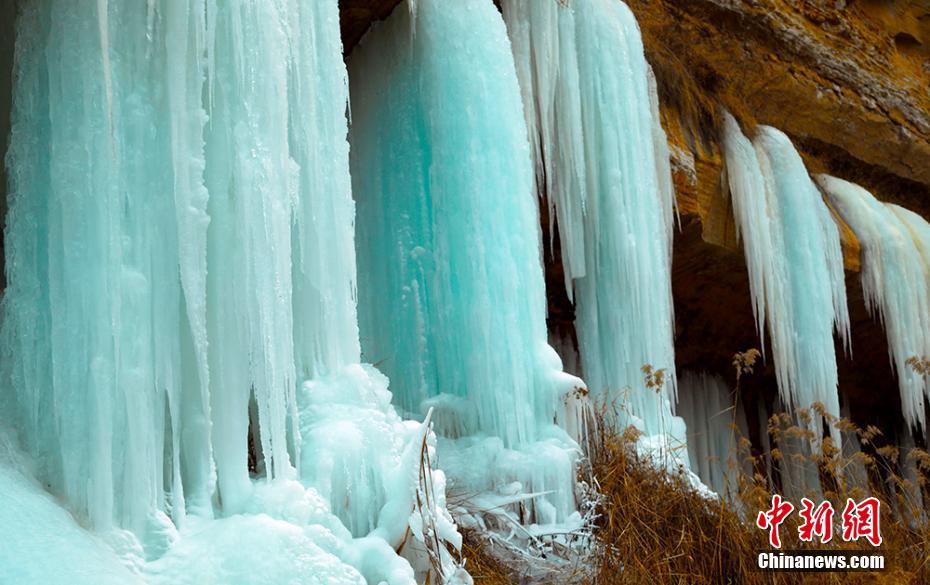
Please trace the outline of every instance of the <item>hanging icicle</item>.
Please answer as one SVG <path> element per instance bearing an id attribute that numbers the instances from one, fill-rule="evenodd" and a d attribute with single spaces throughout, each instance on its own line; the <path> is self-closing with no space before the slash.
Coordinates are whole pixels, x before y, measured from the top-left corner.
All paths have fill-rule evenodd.
<path id="1" fill-rule="evenodd" d="M 416 12 L 398 10 L 363 40 L 350 59 L 352 172 L 359 213 L 360 319 L 364 356 L 388 374 L 399 406 L 422 416 L 432 407 L 437 427 L 449 441 L 439 444 L 442 465 L 462 492 L 494 491 L 515 480 L 524 492 L 552 492 L 530 506 L 539 524 L 557 522 L 574 513 L 574 463 L 578 447 L 554 421 L 567 427 L 584 383 L 562 372 L 562 363 L 546 341 L 546 300 L 540 260 L 538 210 L 532 191 L 532 172 L 518 86 L 503 21 L 490 0 L 418 0 Z"/>
<path id="2" fill-rule="evenodd" d="M 757 326 L 761 337 L 767 324 L 779 390 L 784 403 L 791 410 L 807 408 L 818 402 L 833 416 L 839 416 L 838 379 L 833 333 L 838 332 L 845 346 L 849 348 L 849 321 L 846 299 L 843 261 L 838 229 L 830 211 L 808 174 L 800 157 L 787 137 L 775 128 L 761 126 L 752 144 L 743 134 L 734 118 L 725 114 L 723 143 L 729 183 L 740 238 L 744 245 Z M 813 415 L 811 428 L 816 440 L 824 431 L 819 417 Z M 831 426 L 830 431 L 836 445 L 840 443 L 839 431 Z"/>
<path id="3" fill-rule="evenodd" d="M 343 60 L 336 0 L 279 3 L 254 0 L 150 0 L 146 2 L 30 0 L 18 22 L 13 127 L 8 161 L 12 179 L 5 247 L 8 282 L 0 318 L 0 395 L 7 425 L 17 429 L 39 479 L 86 523 L 105 536 L 127 563 L 150 582 L 361 582 L 413 583 L 425 568 L 439 570 L 441 580 L 460 573 L 446 548 L 461 542 L 445 507 L 443 475 L 424 461 L 436 448 L 428 425 L 401 420 L 391 405 L 385 377 L 361 364 L 356 308 L 354 220 L 347 142 L 348 77 Z M 410 562 L 396 554 L 414 520 L 427 526 L 412 536 L 434 556 Z M 4 480 L 0 490 L 44 510 L 43 500 Z M 416 506 L 418 489 L 430 492 L 430 503 Z M 252 574 L 256 567 L 273 567 L 259 579 Z"/>
<path id="4" fill-rule="evenodd" d="M 866 190 L 856 185 L 830 176 L 820 175 L 816 178 L 829 197 L 834 207 L 857 235 L 862 251 L 862 263 L 860 275 L 865 303 L 871 315 L 878 318 L 885 327 L 890 355 L 898 380 L 904 419 L 911 428 L 920 431 L 925 428 L 924 398 L 930 394 L 927 381 L 907 364 L 909 358 L 930 356 L 930 295 L 925 265 L 917 244 L 909 229 L 893 209 L 879 202 Z"/>
<path id="5" fill-rule="evenodd" d="M 553 230 L 558 229 L 568 294 L 575 299 L 577 330 L 583 375 L 595 395 L 622 398 L 625 423 L 634 422 L 649 434 L 668 433 L 683 442 L 683 424 L 672 416 L 676 385 L 670 267 L 674 198 L 665 135 L 658 121 L 658 100 L 635 19 L 625 3 L 599 0 L 505 0 L 502 5 L 519 77 L 534 163 L 537 193 L 550 207 Z M 641 367 L 665 371 L 665 382 L 657 395 L 654 388 L 646 388 Z"/>

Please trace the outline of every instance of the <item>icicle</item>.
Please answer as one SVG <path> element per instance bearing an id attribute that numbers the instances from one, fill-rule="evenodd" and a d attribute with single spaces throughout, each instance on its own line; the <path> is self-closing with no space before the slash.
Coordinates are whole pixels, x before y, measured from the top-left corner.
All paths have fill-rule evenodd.
<path id="1" fill-rule="evenodd" d="M 819 175 L 818 182 L 830 197 L 833 205 L 855 233 L 862 247 L 862 268 L 860 274 L 865 302 L 870 313 L 878 318 L 885 327 L 890 355 L 898 380 L 904 419 L 911 428 L 920 431 L 925 428 L 924 397 L 930 395 L 927 381 L 907 364 L 907 360 L 914 357 L 930 356 L 930 295 L 924 260 L 910 231 L 894 211 L 876 200 L 870 193 L 858 186 L 833 177 Z"/>
<path id="2" fill-rule="evenodd" d="M 445 509 L 443 477 L 415 459 L 432 435 L 401 420 L 390 406 L 385 378 L 357 366 L 360 352 L 355 307 L 355 266 L 346 120 L 347 88 L 335 1 L 275 5 L 245 0 L 217 6 L 201 0 L 132 7 L 95 15 L 59 0 L 27 6 L 18 34 L 15 126 L 10 157 L 14 173 L 6 252 L 11 281 L 2 305 L 3 397 L 44 480 L 97 528 L 128 527 L 107 532 L 108 541 L 128 553 L 161 558 L 148 576 L 155 582 L 176 582 L 185 574 L 205 582 L 234 582 L 256 566 L 235 547 L 244 531 L 252 538 L 253 554 L 275 555 L 281 581 L 319 577 L 357 584 L 363 574 L 373 582 L 413 583 L 415 568 L 392 549 L 411 521 L 430 517 L 431 543 L 461 542 Z M 365 448 L 358 452 L 341 441 L 320 442 L 326 430 L 362 420 L 372 423 L 359 428 Z M 331 515 L 320 491 L 338 503 L 333 509 L 345 522 L 393 507 L 376 525 L 356 525 L 358 540 Z M 249 476 L 247 447 L 250 431 L 260 445 L 260 465 L 272 481 L 257 486 Z M 349 461 L 360 477 L 373 482 L 370 493 L 357 484 L 330 490 Z M 123 56 L 112 63 L 111 84 L 85 72 L 98 70 L 102 51 Z M 126 32 L 102 45 L 93 18 Z M 433 495 L 430 507 L 411 510 L 412 493 L 421 487 Z M 293 481 L 292 461 L 302 461 L 305 488 Z M 443 576 L 460 572 L 442 547 Z M 303 388 L 298 418 L 297 376 L 319 378 Z M 319 406 L 333 388 L 344 403 Z M 164 510 L 181 522 L 180 536 Z M 213 521 L 214 503 L 227 518 Z M 105 108 L 112 88 L 112 112 Z"/>
<path id="3" fill-rule="evenodd" d="M 166 401 L 181 394 L 177 258 L 173 203 L 162 195 L 171 191 L 165 136 L 157 130 L 156 90 L 140 78 L 150 72 L 144 51 L 130 50 L 135 41 L 145 43 L 146 6 L 120 12 L 102 3 L 97 14 L 71 2 L 31 2 L 18 25 L 14 123 L 9 161 L 14 170 L 8 222 L 7 266 L 10 285 L 3 303 L 4 392 L 13 399 L 11 412 L 30 452 L 38 457 L 41 478 L 95 525 L 104 529 L 114 522 L 142 533 L 150 512 L 163 504 L 164 488 L 177 489 L 180 482 L 162 479 L 165 449 Z M 98 74 L 103 55 L 111 51 L 125 58 L 109 63 L 108 73 Z M 127 34 L 104 40 L 101 28 L 122 28 Z M 162 71 L 158 62 L 151 65 L 157 75 Z"/>
<path id="4" fill-rule="evenodd" d="M 662 126 L 657 81 L 652 68 L 647 62 L 653 141 L 655 153 L 656 175 L 659 187 L 659 197 L 663 210 L 668 238 L 668 252 L 670 256 L 672 252 L 674 231 L 678 211 L 671 168 L 671 156 L 666 132 Z"/>
<path id="5" fill-rule="evenodd" d="M 538 2 L 502 3 L 503 13 L 511 41 L 524 104 L 524 111 L 535 168 L 535 186 L 541 202 L 548 202 L 550 222 L 550 242 L 555 242 L 555 229 L 559 232 L 567 293 L 571 301 L 574 294 L 573 280 L 586 274 L 583 216 L 586 199 L 586 173 L 580 95 L 572 89 L 579 84 L 578 59 L 573 49 L 575 30 L 572 13 L 555 1 Z"/>
<path id="6" fill-rule="evenodd" d="M 210 418 L 207 315 L 207 231 L 209 223 L 207 212 L 208 195 L 203 176 L 205 165 L 203 133 L 207 118 L 200 102 L 204 79 L 203 38 L 205 10 L 202 1 L 193 1 L 190 6 L 170 1 L 165 10 L 166 79 L 170 106 L 170 141 L 174 199 L 179 245 L 179 270 L 184 302 L 182 312 L 186 317 L 186 330 L 180 332 L 185 341 L 190 343 L 194 363 L 183 363 L 182 369 L 189 395 L 182 401 L 178 393 L 168 398 L 172 427 L 172 452 L 181 454 L 180 433 L 183 427 L 187 439 L 183 453 L 173 461 L 174 473 L 172 493 L 176 499 L 183 496 L 180 474 L 181 456 L 188 471 L 186 483 L 192 505 L 201 508 L 208 506 L 212 465 L 209 422 Z M 173 503 L 173 508 L 182 514 L 186 504 L 179 499 Z"/>
<path id="7" fill-rule="evenodd" d="M 538 210 L 532 190 L 532 171 L 520 96 L 503 22 L 490 0 L 418 0 L 415 21 L 403 6 L 356 47 L 349 63 L 353 116 L 351 132 L 353 180 L 359 215 L 360 323 L 365 356 L 389 375 L 398 405 L 412 413 L 433 409 L 437 427 L 451 434 L 438 446 L 441 462 L 459 490 L 486 491 L 517 480 L 523 492 L 554 492 L 536 501 L 539 522 L 560 521 L 574 513 L 574 466 L 578 445 L 552 422 L 568 415 L 565 402 L 582 381 L 562 373 L 560 360 L 546 343 L 544 279 L 539 261 Z M 483 467 L 455 465 L 473 448 L 488 457 Z"/>
<path id="8" fill-rule="evenodd" d="M 112 77 L 109 48 L 110 48 L 109 33 L 108 0 L 97 0 L 97 16 L 98 32 L 100 39 L 100 51 L 102 59 L 102 65 L 106 100 L 107 108 L 106 106 L 107 122 L 112 141 L 113 137 L 113 94 Z"/>
<path id="9" fill-rule="evenodd" d="M 737 238 L 741 240 L 749 274 L 752 305 L 763 353 L 767 352 L 765 345 L 766 306 L 774 307 L 777 302 L 775 295 L 777 289 L 774 283 L 780 282 L 785 279 L 783 262 L 776 260 L 777 250 L 773 250 L 774 241 L 772 216 L 775 212 L 770 212 L 766 196 L 766 186 L 756 151 L 749 139 L 743 135 L 737 122 L 728 112 L 723 112 L 723 145 L 726 168 L 735 220 Z M 766 286 L 766 279 L 772 279 L 774 284 Z"/>
<path id="10" fill-rule="evenodd" d="M 473 399 L 480 427 L 503 437 L 508 444 L 518 444 L 535 437 L 537 422 L 557 398 L 539 390 L 543 376 L 552 375 L 540 366 L 540 348 L 545 345 L 544 292 L 535 239 L 536 206 L 531 198 L 527 148 L 512 62 L 499 52 L 507 47 L 500 20 L 486 0 L 471 0 L 454 9 L 432 0 L 419 2 L 417 21 L 411 22 L 408 12 L 395 13 L 387 24 L 372 32 L 351 58 L 354 120 L 352 130 L 354 177 L 359 208 L 360 271 L 368 297 L 362 305 L 362 326 L 367 356 L 388 371 L 401 404 L 410 411 L 418 411 L 423 400 L 441 391 Z M 466 38 L 467 22 L 488 30 L 485 41 Z M 418 28 L 412 47 L 403 31 L 412 25 Z M 445 115 L 462 103 L 469 115 Z M 388 110 L 397 112 L 390 118 L 379 113 Z M 496 64 L 475 67 L 477 61 Z"/>
<path id="11" fill-rule="evenodd" d="M 923 259 L 923 267 L 930 278 L 930 224 L 921 216 L 909 210 L 893 204 L 886 204 L 899 218 L 907 228 L 913 239 Z"/>
<path id="12" fill-rule="evenodd" d="M 848 348 L 849 332 L 842 253 L 837 227 L 830 211 L 806 171 L 802 160 L 787 137 L 774 128 L 760 127 L 752 149 L 733 118 L 725 116 L 724 139 L 727 172 L 740 236 L 744 243 L 757 326 L 762 337 L 762 328 L 767 322 L 780 394 L 789 410 L 808 408 L 817 401 L 833 416 L 839 415 L 838 380 L 833 334 L 835 329 Z M 816 442 L 823 430 L 820 417 L 813 416 L 811 426 Z M 839 431 L 831 427 L 830 431 L 835 444 L 840 445 Z"/>
<path id="13" fill-rule="evenodd" d="M 297 12 L 293 26 L 295 60 L 292 67 L 295 78 L 291 85 L 290 118 L 293 155 L 299 164 L 298 185 L 301 195 L 297 200 L 294 260 L 292 266 L 294 290 L 293 303 L 297 373 L 301 380 L 331 374 L 347 365 L 359 363 L 360 351 L 356 307 L 355 205 L 352 196 L 348 164 L 349 152 L 345 114 L 348 101 L 348 80 L 344 61 L 333 57 L 342 53 L 337 6 L 332 2 L 297 3 Z M 299 34 L 306 30 L 315 30 L 313 35 Z"/>
<path id="14" fill-rule="evenodd" d="M 444 546 L 461 541 L 445 508 L 444 477 L 416 456 L 436 442 L 428 427 L 401 420 L 391 406 L 386 378 L 360 364 L 355 285 L 354 210 L 349 179 L 346 109 L 348 90 L 335 1 L 270 3 L 256 0 L 117 3 L 99 0 L 97 13 L 69 0 L 37 0 L 26 5 L 18 23 L 13 128 L 9 158 L 12 180 L 5 249 L 9 283 L 0 308 L 0 400 L 43 482 L 152 582 L 240 582 L 255 569 L 257 556 L 274 568 L 276 581 L 381 582 L 411 585 L 424 569 L 397 555 L 394 548 L 411 522 L 430 518 L 429 546 L 438 546 L 444 576 L 458 571 Z M 323 436 L 357 421 L 363 449 Z M 372 488 L 339 483 L 348 463 Z M 429 490 L 431 506 L 412 509 L 417 489 Z M 0 496 L 20 498 L 22 490 L 0 480 Z M 40 499 L 22 497 L 32 511 L 47 517 Z M 250 476 L 249 454 L 257 455 L 253 470 L 265 475 L 262 482 Z M 85 534 L 65 527 L 77 548 Z M 377 524 L 351 523 L 374 514 Z M 357 531 L 357 540 L 331 511 Z M 294 463 L 304 463 L 299 484 Z"/>
<path id="15" fill-rule="evenodd" d="M 293 61 L 292 40 L 283 34 L 291 31 L 289 19 L 294 18 L 281 7 L 266 3 L 234 2 L 217 12 L 216 69 L 212 122 L 206 130 L 206 185 L 211 194 L 209 212 L 212 218 L 208 246 L 208 306 L 212 309 L 210 355 L 212 408 L 220 410 L 214 420 L 214 446 L 220 492 L 228 509 L 236 510 L 249 493 L 247 458 L 248 400 L 252 392 L 258 406 L 262 453 L 270 476 L 287 475 L 290 461 L 287 451 L 286 423 L 294 408 L 296 383 L 293 328 L 291 257 L 293 212 L 300 193 L 298 178 L 300 161 L 294 159 L 290 147 L 291 118 L 289 89 L 315 73 L 300 61 Z"/>
<path id="16" fill-rule="evenodd" d="M 502 5 L 522 88 L 529 136 L 537 171 L 537 190 L 555 210 L 569 294 L 574 293 L 578 339 L 584 376 L 595 395 L 630 393 L 624 408 L 649 434 L 671 432 L 678 426 L 671 415 L 677 381 L 674 373 L 673 318 L 670 274 L 673 206 L 667 144 L 657 118 L 658 105 L 636 21 L 625 3 L 594 0 L 505 0 Z M 642 366 L 666 370 L 665 383 L 657 396 L 654 389 L 645 387 Z"/>

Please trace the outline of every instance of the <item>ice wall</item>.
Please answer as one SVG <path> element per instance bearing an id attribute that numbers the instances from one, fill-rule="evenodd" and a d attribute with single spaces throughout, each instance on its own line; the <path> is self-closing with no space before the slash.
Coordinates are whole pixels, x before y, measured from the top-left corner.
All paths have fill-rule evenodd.
<path id="1" fill-rule="evenodd" d="M 866 190 L 854 184 L 826 175 L 820 175 L 816 179 L 829 197 L 833 206 L 854 231 L 861 245 L 862 261 L 860 276 L 866 306 L 870 313 L 881 321 L 886 331 L 890 356 L 899 384 L 903 418 L 909 426 L 919 432 L 925 428 L 924 400 L 930 390 L 926 380 L 906 363 L 909 358 L 930 356 L 930 294 L 928 290 L 927 267 L 919 246 L 919 233 L 928 231 L 927 222 L 916 216 L 917 230 L 914 234 L 900 214 L 891 206 L 879 202 Z"/>
<path id="2" fill-rule="evenodd" d="M 344 85 L 344 77 L 316 65 L 327 39 L 317 48 L 279 29 L 284 22 L 307 28 L 333 17 L 331 6 L 283 12 L 260 3 L 210 4 L 153 3 L 132 7 L 101 4 L 94 11 L 67 1 L 30 3 L 19 25 L 15 122 L 10 160 L 15 173 L 8 225 L 10 288 L 4 303 L 4 343 L 12 358 L 5 369 L 27 443 L 40 458 L 50 483 L 98 525 L 116 522 L 140 530 L 147 511 L 170 503 L 175 513 L 209 506 L 214 460 L 222 503 L 231 510 L 248 495 L 247 440 L 249 396 L 255 394 L 264 459 L 270 476 L 286 475 L 291 467 L 286 426 L 295 413 L 293 281 L 351 289 L 351 268 L 328 274 L 291 262 L 291 244 L 309 249 L 314 245 L 312 227 L 295 220 L 319 198 L 348 210 L 328 225 L 336 241 L 348 239 L 341 265 L 351 267 L 351 204 L 347 170 L 331 162 L 348 147 L 315 116 L 294 116 L 289 93 L 318 84 L 315 76 L 328 74 L 319 87 Z M 334 181 L 323 198 L 308 183 L 328 161 Z M 334 330 L 333 345 L 355 332 L 350 318 Z M 330 49 L 338 55 L 339 36 L 330 34 Z M 299 149 L 309 143 L 320 152 Z M 343 111 L 338 98 L 331 110 Z"/>
<path id="3" fill-rule="evenodd" d="M 10 151 L 11 197 L 6 227 L 7 288 L 0 318 L 0 396 L 5 424 L 16 428 L 40 480 L 84 522 L 103 534 L 119 534 L 149 581 L 265 582 L 242 572 L 261 572 L 257 559 L 282 565 L 260 579 L 308 581 L 330 575 L 339 582 L 412 583 L 429 539 L 444 579 L 456 571 L 444 543 L 457 544 L 458 536 L 445 509 L 443 476 L 420 459 L 436 449 L 427 425 L 401 420 L 391 406 L 385 377 L 361 365 L 356 311 L 354 213 L 348 164 L 347 119 L 348 82 L 342 57 L 337 0 L 306 2 L 155 0 L 140 2 L 28 0 L 17 26 L 14 109 Z M 237 533 L 248 533 L 255 550 L 237 551 Z M 417 505 L 418 489 L 431 494 L 428 504 Z M 395 553 L 409 540 L 407 555 L 413 563 Z M 309 557 L 280 553 L 310 548 Z"/>
<path id="4" fill-rule="evenodd" d="M 577 446 L 555 422 L 565 426 L 582 381 L 562 373 L 560 360 L 547 344 L 545 289 L 540 261 L 538 211 L 532 191 L 532 170 L 517 80 L 503 22 L 491 0 L 421 0 L 400 5 L 387 21 L 372 30 L 350 56 L 352 173 L 358 208 L 360 324 L 364 356 L 389 375 L 398 405 L 421 416 L 432 407 L 437 428 L 448 440 L 439 444 L 440 462 L 460 492 L 479 493 L 516 482 L 516 491 L 551 492 L 536 510 L 540 523 L 562 519 L 574 511 L 574 462 Z"/>
<path id="5" fill-rule="evenodd" d="M 832 415 L 839 416 L 838 379 L 833 333 L 837 332 L 848 349 L 849 327 L 842 254 L 837 226 L 819 191 L 810 178 L 799 155 L 787 137 L 775 128 L 760 127 L 752 143 L 745 137 L 734 119 L 725 114 L 723 142 L 727 174 L 739 236 L 743 241 L 757 326 L 763 339 L 766 324 L 771 344 L 770 351 L 773 359 L 781 398 L 788 409 L 810 408 L 817 401 Z M 812 417 L 812 429 L 818 438 L 823 430 L 819 417 Z M 835 444 L 841 443 L 838 430 L 831 428 Z"/>
<path id="6" fill-rule="evenodd" d="M 658 119 L 658 103 L 636 21 L 625 3 L 602 0 L 503 0 L 502 5 L 519 77 L 535 170 L 535 187 L 540 199 L 550 206 L 551 228 L 559 233 L 568 294 L 574 301 L 583 376 L 594 394 L 619 399 L 624 409 L 647 433 L 672 432 L 682 441 L 680 421 L 671 417 L 676 388 L 670 267 L 673 202 L 667 143 Z M 642 366 L 667 370 L 666 382 L 659 393 L 645 387 Z"/>

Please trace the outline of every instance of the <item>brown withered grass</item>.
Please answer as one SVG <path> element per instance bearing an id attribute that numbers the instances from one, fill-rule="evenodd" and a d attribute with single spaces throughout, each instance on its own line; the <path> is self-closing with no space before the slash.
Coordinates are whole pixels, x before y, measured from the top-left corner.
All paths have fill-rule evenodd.
<path id="1" fill-rule="evenodd" d="M 597 408 L 595 434 L 588 443 L 590 472 L 596 478 L 602 498 L 595 533 L 597 543 L 590 582 L 597 584 L 777 584 L 930 584 L 930 523 L 922 499 L 930 502 L 930 453 L 914 447 L 904 458 L 879 429 L 871 426 L 861 429 L 848 420 L 829 416 L 817 403 L 809 410 L 800 410 L 795 417 L 782 413 L 772 416 L 767 427 L 773 448 L 767 453 L 752 455 L 748 439 L 735 436 L 736 452 L 731 454 L 729 464 L 739 470 L 732 500 L 705 498 L 678 474 L 659 468 L 636 451 L 637 431 L 631 427 L 619 433 L 608 420 L 608 407 Z M 785 458 L 804 458 L 819 471 L 824 497 L 835 507 L 834 528 L 841 524 L 841 513 L 848 497 L 858 501 L 871 494 L 881 501 L 881 531 L 884 541 L 878 550 L 867 543 L 847 543 L 835 535 L 830 543 L 800 544 L 797 535 L 799 502 L 792 501 L 796 510 L 781 527 L 782 550 L 857 550 L 865 554 L 884 554 L 886 570 L 879 572 L 836 572 L 832 573 L 764 572 L 756 570 L 758 552 L 770 550 L 767 533 L 754 525 L 756 513 L 769 508 L 773 489 L 765 472 L 767 456 L 775 467 Z M 465 557 L 476 584 L 517 584 L 511 570 L 486 550 L 481 542 L 465 533 Z M 820 451 L 812 455 L 784 454 L 781 448 L 787 439 L 810 441 L 813 436 L 810 423 L 813 417 L 822 417 L 824 423 L 839 429 L 847 441 L 858 441 L 862 450 L 844 457 L 828 437 L 822 440 Z M 752 374 L 757 355 L 751 352 L 734 355 L 735 378 Z M 900 466 L 901 459 L 914 463 L 917 478 L 907 479 Z M 925 361 L 911 366 L 918 372 L 930 378 L 930 362 Z M 854 484 L 851 469 L 862 469 L 867 485 Z M 643 368 L 647 384 L 665 373 Z M 811 497 L 817 504 L 821 496 Z"/>
<path id="2" fill-rule="evenodd" d="M 475 532 L 467 530 L 462 530 L 463 537 L 462 558 L 467 559 L 466 568 L 474 581 L 475 585 L 510 585 L 516 581 L 513 577 L 511 569 L 505 566 L 502 561 L 488 551 L 485 544 Z"/>
<path id="3" fill-rule="evenodd" d="M 758 552 L 770 549 L 766 532 L 755 527 L 753 521 L 757 512 L 769 508 L 772 491 L 760 473 L 740 475 L 737 503 L 705 499 L 678 475 L 661 469 L 639 456 L 633 446 L 638 436 L 634 428 L 620 434 L 611 431 L 609 425 L 599 425 L 598 448 L 592 455 L 592 466 L 605 499 L 596 533 L 600 543 L 594 583 L 755 584 L 930 583 L 930 537 L 923 508 L 902 495 L 915 487 L 900 475 L 895 464 L 898 452 L 878 445 L 881 432 L 874 428 L 859 429 L 846 420 L 828 421 L 859 438 L 865 448 L 874 451 L 875 455 L 856 454 L 856 463 L 862 463 L 872 481 L 868 493 L 881 499 L 883 547 L 875 549 L 866 544 L 846 543 L 836 536 L 830 544 L 801 545 L 797 538 L 797 510 L 781 528 L 783 549 L 855 549 L 867 554 L 884 553 L 887 570 L 873 573 L 844 573 L 762 572 L 755 569 Z M 865 494 L 861 488 L 847 488 L 839 471 L 854 462 L 840 456 L 827 438 L 822 452 L 810 458 L 819 468 L 825 488 L 824 497 L 834 503 L 834 526 L 838 525 L 846 496 L 860 500 Z M 768 427 L 776 444 L 785 434 L 805 436 L 810 431 L 795 424 L 785 415 L 776 415 Z M 917 460 L 919 489 L 926 492 L 926 475 L 930 470 L 930 456 L 918 448 L 909 455 Z M 740 455 L 757 469 L 762 462 L 750 456 L 748 440 L 739 439 Z M 893 505 L 913 521 L 904 524 L 893 516 Z M 781 455 L 777 448 L 771 451 L 776 461 Z"/>

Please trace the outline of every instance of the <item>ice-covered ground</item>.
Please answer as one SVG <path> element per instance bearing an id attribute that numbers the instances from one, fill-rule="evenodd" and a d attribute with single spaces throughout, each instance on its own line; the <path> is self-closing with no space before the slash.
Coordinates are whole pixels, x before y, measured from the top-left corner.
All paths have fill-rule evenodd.
<path id="1" fill-rule="evenodd" d="M 112 548 L 98 535 L 93 534 L 78 524 L 74 517 L 33 478 L 24 467 L 26 458 L 11 447 L 6 435 L 1 435 L 0 441 L 0 514 L 0 580 L 4 583 L 47 583 L 51 585 L 131 585 L 144 583 L 143 579 L 124 565 Z"/>

